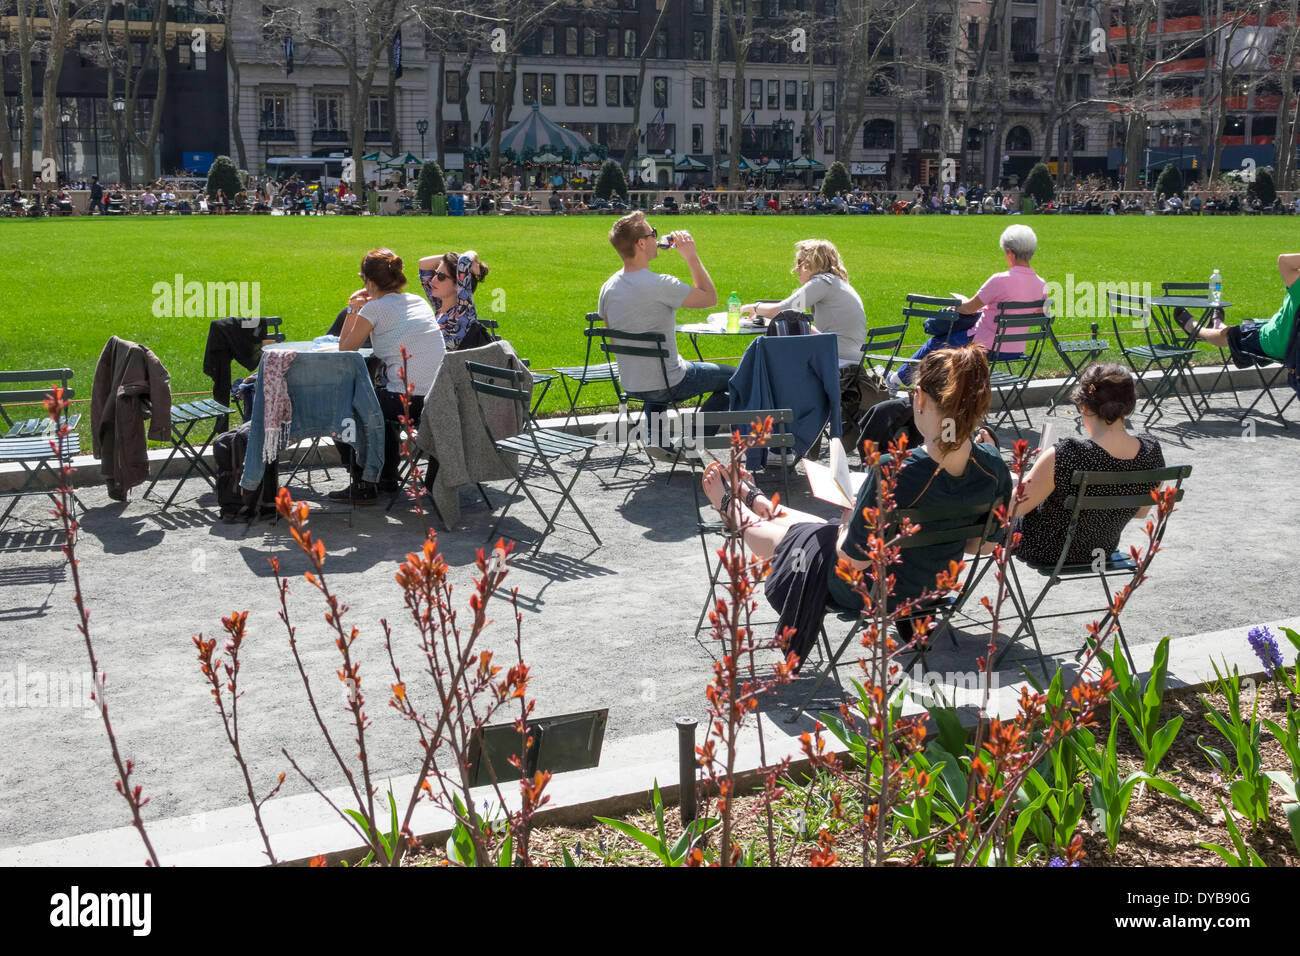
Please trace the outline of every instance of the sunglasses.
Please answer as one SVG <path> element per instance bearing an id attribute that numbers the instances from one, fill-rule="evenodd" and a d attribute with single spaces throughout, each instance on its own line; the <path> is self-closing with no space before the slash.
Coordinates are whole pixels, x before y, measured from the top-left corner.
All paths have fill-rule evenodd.
<path id="1" fill-rule="evenodd" d="M 450 280 L 452 276 L 440 270 L 433 273 L 433 278 L 438 281 L 445 281 Z"/>
<path id="2" fill-rule="evenodd" d="M 651 232 L 643 234 L 640 238 L 653 238 L 657 239 L 658 235 L 657 228 L 653 227 L 649 227 Z"/>

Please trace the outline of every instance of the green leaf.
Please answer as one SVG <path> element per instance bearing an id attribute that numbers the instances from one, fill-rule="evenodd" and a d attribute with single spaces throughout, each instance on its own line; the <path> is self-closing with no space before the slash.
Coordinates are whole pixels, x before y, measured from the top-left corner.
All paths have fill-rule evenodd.
<path id="1" fill-rule="evenodd" d="M 625 821 L 596 816 L 596 820 L 622 833 L 639 843 L 652 853 L 664 864 L 671 866 L 672 862 L 662 842 L 655 834 L 647 832 Z"/>
<path id="2" fill-rule="evenodd" d="M 949 706 L 928 709 L 929 716 L 933 718 L 936 728 L 936 739 L 940 747 L 952 755 L 959 755 L 968 751 L 969 747 L 967 730 L 962 726 L 957 710 Z"/>
<path id="3" fill-rule="evenodd" d="M 1243 864 L 1239 857 L 1220 845 L 1201 842 L 1198 844 L 1201 848 L 1212 851 L 1219 855 L 1229 867 L 1241 867 Z"/>
<path id="4" fill-rule="evenodd" d="M 660 790 L 656 779 L 654 780 L 653 795 L 653 807 L 659 844 L 662 848 L 667 846 L 666 834 L 664 822 L 664 808 Z"/>
<path id="5" fill-rule="evenodd" d="M 1204 753 L 1214 767 L 1216 767 L 1224 776 L 1232 776 L 1233 774 L 1225 754 L 1221 751 L 1204 743 L 1204 737 L 1198 736 L 1196 742 L 1197 747 Z"/>
<path id="6" fill-rule="evenodd" d="M 1293 629 L 1282 627 L 1280 629 L 1290 642 L 1300 651 L 1300 633 L 1298 633 Z"/>
<path id="7" fill-rule="evenodd" d="M 1292 779 L 1285 771 L 1266 771 L 1264 775 L 1279 787 L 1290 801 L 1300 801 L 1300 796 L 1297 795 L 1297 781 Z"/>
<path id="8" fill-rule="evenodd" d="M 1300 803 L 1295 803 L 1291 804 L 1284 804 L 1282 809 L 1288 821 L 1293 843 L 1297 851 L 1300 852 Z"/>
<path id="9" fill-rule="evenodd" d="M 566 868 L 576 868 L 577 865 L 569 851 L 567 845 L 561 845 L 563 862 Z"/>
<path id="10" fill-rule="evenodd" d="M 1199 813 L 1204 813 L 1202 806 L 1191 796 L 1177 787 L 1172 781 L 1153 775 L 1145 775 L 1147 783 L 1152 789 L 1174 798 L 1187 807 Z"/>
<path id="11" fill-rule="evenodd" d="M 1183 723 L 1182 715 L 1171 718 L 1159 731 L 1154 734 L 1144 756 L 1144 768 L 1147 772 L 1155 773 L 1159 764 L 1172 745 Z"/>
<path id="12" fill-rule="evenodd" d="M 497 866 L 500 868 L 509 868 L 512 864 L 512 837 L 509 834 L 503 842 L 499 853 Z"/>
<path id="13" fill-rule="evenodd" d="M 1012 839 L 1008 851 L 1011 858 L 1009 862 L 1013 862 L 1018 855 L 1019 844 L 1025 832 L 1033 823 L 1040 812 L 1047 795 L 1043 793 L 1027 806 L 1018 816 L 1012 831 Z"/>

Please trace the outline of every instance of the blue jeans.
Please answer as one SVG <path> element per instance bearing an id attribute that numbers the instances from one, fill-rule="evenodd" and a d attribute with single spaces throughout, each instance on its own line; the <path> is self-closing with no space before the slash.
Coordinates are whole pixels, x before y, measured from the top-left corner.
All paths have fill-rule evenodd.
<path id="1" fill-rule="evenodd" d="M 906 385 L 910 384 L 916 366 L 924 357 L 932 352 L 942 349 L 964 347 L 969 343 L 970 335 L 970 329 L 960 331 L 956 331 L 944 336 L 934 336 L 927 340 L 912 356 L 916 361 L 915 363 L 905 363 L 897 370 L 898 378 Z"/>
<path id="2" fill-rule="evenodd" d="M 661 420 L 670 403 L 674 403 L 706 393 L 713 393 L 701 406 L 701 411 L 726 411 L 729 407 L 728 389 L 730 380 L 735 371 L 734 367 L 705 362 L 690 362 L 680 382 L 674 387 L 650 392 L 628 393 L 629 397 L 643 402 L 646 433 L 652 442 L 659 443 L 653 429 L 653 423 Z"/>

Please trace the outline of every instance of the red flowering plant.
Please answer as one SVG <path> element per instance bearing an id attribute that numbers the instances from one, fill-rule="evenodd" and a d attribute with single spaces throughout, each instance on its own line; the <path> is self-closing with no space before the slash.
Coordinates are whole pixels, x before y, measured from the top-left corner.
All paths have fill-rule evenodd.
<path id="1" fill-rule="evenodd" d="M 58 484 L 53 495 L 54 505 L 52 512 L 61 522 L 64 533 L 64 542 L 61 549 L 67 559 L 73 584 L 74 600 L 79 616 L 78 629 L 82 636 L 88 657 L 95 686 L 91 696 L 103 721 L 117 775 L 114 788 L 125 799 L 131 814 L 132 824 L 140 835 L 147 853 L 146 865 L 159 866 L 159 860 L 146 829 L 142 813 L 143 808 L 149 801 L 138 784 L 133 786 L 130 779 L 135 767 L 132 761 L 123 757 L 111 722 L 106 694 L 107 672 L 101 669 L 94 647 L 90 626 L 90 614 L 85 604 L 79 573 L 79 561 L 76 555 L 76 537 L 79 526 L 74 513 L 71 462 L 66 450 L 71 429 L 68 423 L 67 411 L 71 403 L 63 388 L 57 387 L 45 398 L 44 405 L 52 423 L 50 443 L 51 457 L 59 459 Z"/>

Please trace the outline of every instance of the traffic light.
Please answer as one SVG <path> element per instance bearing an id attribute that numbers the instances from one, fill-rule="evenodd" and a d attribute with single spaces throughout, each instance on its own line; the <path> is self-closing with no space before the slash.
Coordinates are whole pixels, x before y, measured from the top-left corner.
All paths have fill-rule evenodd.
<path id="1" fill-rule="evenodd" d="M 1193 167 L 1192 167 L 1194 170 L 1198 168 L 1198 157 L 1193 157 Z"/>

